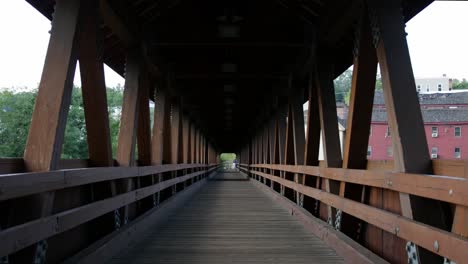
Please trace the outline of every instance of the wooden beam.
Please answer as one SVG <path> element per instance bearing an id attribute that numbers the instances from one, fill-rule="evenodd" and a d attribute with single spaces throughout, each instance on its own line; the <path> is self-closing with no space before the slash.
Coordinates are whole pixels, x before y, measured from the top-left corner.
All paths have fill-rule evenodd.
<path id="1" fill-rule="evenodd" d="M 379 33 L 377 45 L 377 55 L 381 70 L 384 96 L 388 120 L 391 131 L 395 166 L 395 171 L 418 173 L 432 173 L 431 160 L 429 154 L 419 102 L 416 90 L 414 77 L 406 39 L 405 25 L 400 1 L 395 0 L 382 2 L 373 0 L 368 0 L 369 7 L 373 14 L 372 21 Z M 387 203 L 390 207 L 385 209 L 401 212 L 405 217 L 412 218 L 427 224 L 448 230 L 448 226 L 445 222 L 446 212 L 441 203 L 399 193 L 399 199 L 400 209 L 396 198 L 394 203 Z M 386 248 L 390 260 L 403 261 L 400 257 L 398 260 L 395 256 L 401 256 L 405 251 L 400 249 L 406 245 L 400 240 L 391 245 L 393 252 Z M 426 250 L 419 250 L 419 258 L 422 263 L 439 263 L 443 260 Z M 392 237 L 384 236 L 384 242 L 392 243 Z"/>
<path id="2" fill-rule="evenodd" d="M 127 167 L 136 165 L 135 158 L 135 152 L 136 138 L 138 123 L 138 113 L 139 108 L 138 104 L 142 95 L 140 93 L 140 81 L 142 72 L 141 61 L 138 51 L 134 50 L 129 50 L 127 57 L 124 94 L 118 141 L 117 152 L 117 156 L 116 158 L 119 166 Z M 130 207 L 126 205 L 123 211 L 123 224 L 125 224 L 135 215 L 134 206 Z M 129 192 L 134 188 L 133 178 L 128 178 L 130 179 L 124 180 L 123 187 L 123 192 Z"/>
<path id="3" fill-rule="evenodd" d="M 183 152 L 183 163 L 189 163 L 190 153 L 190 123 L 188 119 L 189 118 L 185 118 L 184 117 L 182 126 L 183 132 L 183 149 L 182 154 Z"/>
<path id="4" fill-rule="evenodd" d="M 304 165 L 305 143 L 305 134 L 303 104 L 304 102 L 302 94 L 303 94 L 302 90 L 298 93 L 300 96 L 293 97 L 292 102 L 293 125 L 294 155 L 294 165 Z M 303 195 L 296 193 L 296 201 L 301 207 L 303 204 Z M 294 177 L 295 182 L 302 183 L 303 179 L 301 174 L 295 174 Z"/>
<path id="5" fill-rule="evenodd" d="M 165 124 L 164 120 L 166 115 L 166 97 L 164 93 L 160 89 L 156 89 L 155 102 L 154 100 L 155 105 L 154 114 L 153 128 L 152 143 L 151 141 L 152 147 L 152 165 L 162 164 L 163 162 L 164 134 L 167 129 L 165 128 Z"/>
<path id="6" fill-rule="evenodd" d="M 322 131 L 324 157 L 327 167 L 341 167 L 342 165 L 341 150 L 339 136 L 338 124 L 333 79 L 333 72 L 330 64 L 322 60 L 321 60 L 320 65 L 317 65 L 317 78 L 317 92 L 320 120 Z M 326 179 L 321 186 L 328 192 L 339 194 L 340 183 Z M 322 220 L 326 217 L 329 224 L 333 224 L 335 222 L 336 210 L 327 205 L 327 213 L 321 209 Z"/>
<path id="7" fill-rule="evenodd" d="M 150 82 L 149 77 L 146 72 L 142 72 L 140 76 L 139 91 L 138 114 L 137 138 L 138 150 L 138 166 L 147 166 L 152 164 L 152 153 L 150 119 L 150 111 L 149 107 L 150 97 L 149 93 L 150 91 Z"/>
<path id="8" fill-rule="evenodd" d="M 180 100 L 177 98 L 173 98 L 172 102 L 171 117 L 171 157 L 170 162 L 171 164 L 175 164 L 179 163 L 179 153 L 180 129 L 180 115 L 181 113 L 179 108 L 180 106 Z"/>
<path id="9" fill-rule="evenodd" d="M 100 167 L 113 165 L 112 151 L 111 144 L 108 114 L 106 88 L 103 63 L 99 49 L 104 44 L 99 41 L 98 33 L 99 20 L 98 6 L 95 4 L 90 4 L 90 1 L 83 1 L 83 5 L 87 6 L 88 15 L 83 17 L 81 21 L 79 48 L 79 56 L 83 101 L 85 116 L 89 157 L 91 166 L 95 166 Z"/>
<path id="10" fill-rule="evenodd" d="M 261 172 L 251 171 L 253 174 L 260 175 L 275 181 L 305 195 L 312 197 L 326 204 L 333 204 L 339 209 L 362 220 L 378 227 L 401 238 L 410 240 L 436 255 L 444 256 L 458 263 L 468 258 L 468 251 L 464 249 L 468 248 L 468 240 L 461 237 L 437 228 L 426 225 L 395 213 L 377 208 L 344 198 L 334 194 L 306 186 L 271 175 L 266 174 Z M 437 241 L 437 246 L 433 246 L 435 241 Z"/>
<path id="11" fill-rule="evenodd" d="M 87 15 L 81 18 L 79 46 L 79 61 L 81 77 L 83 102 L 86 126 L 89 160 L 89 166 L 96 167 L 113 167 L 113 162 L 111 140 L 109 124 L 109 118 L 104 70 L 101 49 L 104 43 L 100 39 L 100 33 L 99 26 L 100 22 L 99 7 L 98 3 L 92 0 L 82 1 L 82 7 L 85 11 Z M 90 234 L 95 239 L 107 234 L 113 230 L 115 226 L 114 212 L 92 223 Z M 100 200 L 117 194 L 117 188 L 115 180 L 110 182 L 92 184 L 92 194 L 93 200 Z"/>
<path id="12" fill-rule="evenodd" d="M 69 109 L 77 58 L 78 26 L 80 18 L 81 1 L 62 1 L 56 3 L 50 38 L 38 92 L 36 99 L 24 155 L 25 167 L 27 171 L 48 171 L 57 169 L 61 153 L 67 117 Z M 32 219 L 49 215 L 53 212 L 55 192 L 48 192 L 33 197 L 23 204 L 17 203 L 9 220 L 9 225 L 23 223 L 25 219 Z M 39 255 L 40 247 L 35 246 L 15 257 L 17 262 L 28 262 L 35 261 L 40 258 L 45 261 L 46 255 Z"/>
<path id="13" fill-rule="evenodd" d="M 315 82 L 315 77 L 313 73 L 311 73 L 310 78 L 310 82 L 308 86 L 308 99 L 307 122 L 306 138 L 304 154 L 304 165 L 317 166 L 319 165 L 320 131 L 321 131 L 320 124 L 320 116 L 318 107 L 317 88 Z M 314 215 L 318 215 L 318 201 L 315 200 L 307 196 L 303 197 L 303 207 Z M 302 183 L 303 185 L 308 186 L 312 186 L 319 187 L 320 178 L 304 177 Z"/>
<path id="14" fill-rule="evenodd" d="M 3 256 L 7 254 L 13 253 L 42 240 L 69 230 L 98 217 L 104 214 L 112 211 L 124 205 L 128 206 L 136 201 L 146 198 L 161 190 L 197 176 L 203 172 L 197 172 L 173 179 L 172 179 L 150 186 L 131 191 L 106 199 L 51 215 L 38 220 L 28 222 L 19 226 L 0 231 L 0 238 L 2 241 L 2 247 L 0 247 L 0 255 Z"/>
<path id="15" fill-rule="evenodd" d="M 377 68 L 377 59 L 374 47 L 372 45 L 372 38 L 370 26 L 366 11 L 364 11 L 358 28 L 356 34 L 356 43 L 354 58 L 354 63 L 351 88 L 349 104 L 349 110 L 343 155 L 343 168 L 348 169 L 365 169 L 367 164 L 367 149 L 369 138 L 376 78 Z M 362 223 L 356 218 L 344 213 L 336 228 L 353 238 L 358 239 Z M 365 202 L 366 190 L 364 186 L 360 185 L 341 184 L 340 189 L 340 196 L 342 196 L 356 201 Z M 380 234 L 375 235 L 380 237 Z"/>

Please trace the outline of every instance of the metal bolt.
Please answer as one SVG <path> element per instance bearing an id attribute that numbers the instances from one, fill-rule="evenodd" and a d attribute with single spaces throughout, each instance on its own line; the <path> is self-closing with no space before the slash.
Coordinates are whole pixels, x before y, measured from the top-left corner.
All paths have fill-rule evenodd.
<path id="1" fill-rule="evenodd" d="M 394 229 L 394 233 L 397 234 L 398 234 L 400 230 L 399 227 L 395 227 Z"/>
<path id="2" fill-rule="evenodd" d="M 434 243 L 434 249 L 437 253 L 439 250 L 439 244 L 437 240 L 435 240 Z"/>
<path id="3" fill-rule="evenodd" d="M 449 193 L 450 196 L 453 195 L 453 190 L 451 189 L 450 188 Z"/>

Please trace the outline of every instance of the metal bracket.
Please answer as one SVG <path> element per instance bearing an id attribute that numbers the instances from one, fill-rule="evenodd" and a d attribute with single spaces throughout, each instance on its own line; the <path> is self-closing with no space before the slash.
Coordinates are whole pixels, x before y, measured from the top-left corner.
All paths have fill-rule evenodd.
<path id="1" fill-rule="evenodd" d="M 408 257 L 408 264 L 419 264 L 419 259 L 416 245 L 413 242 L 409 241 L 408 241 L 406 245 L 406 249 Z"/>
<path id="2" fill-rule="evenodd" d="M 457 263 L 446 258 L 444 258 L 444 263 L 442 264 L 455 264 Z"/>
<path id="3" fill-rule="evenodd" d="M 48 246 L 48 244 L 46 240 L 43 240 L 37 243 L 36 248 L 33 264 L 42 264 L 46 263 L 46 257 Z"/>
<path id="4" fill-rule="evenodd" d="M 369 11 L 369 18 L 371 26 L 371 28 L 373 43 L 374 47 L 377 48 L 377 46 L 380 40 L 380 29 L 377 17 L 376 11 L 370 8 Z"/>
<path id="5" fill-rule="evenodd" d="M 335 229 L 339 231 L 341 228 L 342 210 L 341 212 L 341 210 L 337 210 L 335 218 Z"/>
<path id="6" fill-rule="evenodd" d="M 117 209 L 115 210 L 114 211 L 114 224 L 115 230 L 119 230 L 121 226 L 121 224 L 120 213 L 118 209 Z"/>

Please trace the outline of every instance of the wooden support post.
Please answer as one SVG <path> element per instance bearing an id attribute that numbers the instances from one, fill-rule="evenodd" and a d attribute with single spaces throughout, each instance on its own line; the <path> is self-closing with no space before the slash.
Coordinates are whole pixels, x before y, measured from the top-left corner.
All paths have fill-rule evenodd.
<path id="1" fill-rule="evenodd" d="M 190 144 L 190 129 L 189 122 L 187 118 L 184 118 L 182 128 L 183 126 L 183 161 L 181 161 L 185 164 L 189 163 Z"/>
<path id="2" fill-rule="evenodd" d="M 277 164 L 284 164 L 285 156 L 284 158 L 285 149 L 286 129 L 287 123 L 286 125 L 286 120 L 287 112 L 284 110 L 280 110 L 277 116 L 276 117 L 275 139 L 274 150 L 274 163 Z M 280 185 L 278 190 L 276 191 L 279 191 L 281 195 L 284 195 L 284 186 Z M 278 176 L 279 176 L 284 179 L 284 173 L 280 171 Z"/>
<path id="3" fill-rule="evenodd" d="M 284 164 L 289 165 L 295 165 L 294 144 L 294 105 L 291 101 L 288 105 L 288 117 L 286 129 L 286 137 L 284 151 Z M 284 196 L 292 201 L 296 201 L 295 192 L 291 189 L 285 188 L 284 192 Z M 286 171 L 284 178 L 290 181 L 294 181 L 296 180 L 294 175 Z"/>
<path id="4" fill-rule="evenodd" d="M 270 121 L 268 130 L 269 136 L 269 154 L 268 152 L 269 158 L 269 164 L 275 164 L 275 145 L 276 141 L 275 141 L 277 124 L 277 120 L 273 117 Z M 270 188 L 274 189 L 274 181 L 270 181 Z M 268 172 L 273 175 L 274 173 L 273 169 Z"/>
<path id="5" fill-rule="evenodd" d="M 195 164 L 195 128 L 191 122 L 190 127 L 190 157 L 189 162 L 193 164 L 194 162 Z"/>
<path id="6" fill-rule="evenodd" d="M 171 117 L 171 153 L 170 164 L 178 164 L 180 156 L 179 148 L 181 139 L 180 135 L 181 129 L 180 130 L 181 120 L 180 103 L 180 99 L 176 97 L 172 98 Z M 172 195 L 176 195 L 177 189 L 176 185 L 172 185 Z M 177 177 L 177 172 L 172 172 L 172 178 Z"/>
<path id="7" fill-rule="evenodd" d="M 138 102 L 140 102 L 140 81 L 142 69 L 141 66 L 141 58 L 137 51 L 133 50 L 130 50 L 127 56 L 125 84 L 121 119 L 118 139 L 117 156 L 117 161 L 119 166 L 135 166 L 135 147 L 138 122 Z M 125 225 L 131 218 L 135 216 L 135 210 L 134 206 L 130 205 L 125 207 L 123 213 L 123 224 Z M 134 187 L 134 179 L 125 179 L 123 185 L 123 192 L 130 192 Z"/>
<path id="8" fill-rule="evenodd" d="M 372 31 L 379 32 L 374 35 L 376 45 L 377 55 L 381 70 L 385 103 L 387 110 L 387 115 L 392 137 L 395 171 L 418 173 L 432 173 L 432 167 L 418 98 L 406 39 L 405 26 L 403 18 L 401 3 L 397 0 L 387 1 L 368 0 L 371 16 L 371 24 L 375 26 Z M 408 195 L 404 193 L 384 198 L 384 209 L 399 213 L 400 209 L 403 216 L 443 229 L 447 230 L 448 226 L 446 222 L 445 208 L 441 202 Z M 389 233 L 384 233 L 384 238 L 385 258 L 392 262 L 406 262 L 407 258 L 405 250 L 405 245 L 401 240 Z M 419 247 L 419 263 L 440 263 L 443 259 Z"/>
<path id="9" fill-rule="evenodd" d="M 154 114 L 153 127 L 151 145 L 151 165 L 159 165 L 163 163 L 164 136 L 164 132 L 165 134 L 167 129 L 164 125 L 166 107 L 166 97 L 159 87 L 157 88 L 155 94 L 155 99 Z M 161 193 L 159 192 L 153 195 L 153 206 L 159 205 L 161 197 Z M 162 174 L 152 176 L 157 178 L 153 181 L 157 183 L 161 182 Z"/>
<path id="10" fill-rule="evenodd" d="M 302 94 L 303 94 L 302 90 L 299 92 L 300 96 L 293 98 L 292 105 L 293 137 L 294 165 L 304 165 L 305 143 L 304 115 L 303 108 L 303 104 L 304 102 Z M 296 192 L 296 201 L 299 206 L 303 206 L 303 195 Z M 294 177 L 295 182 L 299 183 L 303 183 L 303 175 L 295 174 Z"/>
<path id="11" fill-rule="evenodd" d="M 377 59 L 374 47 L 372 45 L 372 37 L 366 10 L 364 11 L 358 28 L 356 34 L 356 44 L 354 58 L 354 62 L 351 91 L 349 105 L 349 110 L 345 140 L 343 155 L 343 168 L 348 169 L 366 169 L 367 161 L 367 148 L 369 139 L 376 78 L 377 64 Z M 359 239 L 362 231 L 362 221 L 348 214 L 342 213 L 342 218 L 335 227 L 354 239 Z M 363 202 L 366 195 L 366 188 L 361 185 L 341 183 L 340 195 L 356 201 Z"/>
<path id="12" fill-rule="evenodd" d="M 150 98 L 149 94 L 150 88 L 150 79 L 147 71 L 145 71 L 140 73 L 139 88 L 138 115 L 137 128 L 138 166 L 149 166 L 152 162 L 151 128 L 150 119 L 150 111 L 149 106 Z M 153 197 L 148 197 L 138 202 L 138 215 L 146 211 L 152 207 L 154 202 Z M 137 178 L 137 188 L 146 187 L 154 184 L 155 182 L 153 175 L 149 175 L 149 176 Z"/>
<path id="13" fill-rule="evenodd" d="M 152 146 L 151 144 L 152 150 L 152 154 L 151 156 L 153 165 L 159 165 L 163 163 L 164 134 L 166 130 L 165 126 L 166 106 L 166 97 L 164 93 L 160 89 L 156 89 L 155 102 L 154 116 L 153 125 Z"/>
<path id="14" fill-rule="evenodd" d="M 327 166 L 337 168 L 342 166 L 341 150 L 339 136 L 336 103 L 334 89 L 331 66 L 325 61 L 321 61 L 317 73 L 317 79 L 319 108 L 320 120 L 322 131 L 324 158 Z M 340 184 L 335 181 L 326 179 L 322 181 L 322 188 L 324 187 L 326 191 L 336 194 L 339 194 Z M 327 221 L 331 226 L 334 222 L 336 213 L 336 210 L 330 206 L 327 206 L 327 212 L 323 211 L 320 207 L 322 219 L 327 219 Z"/>
<path id="15" fill-rule="evenodd" d="M 198 150 L 199 146 L 199 130 L 196 128 L 194 132 L 194 148 L 193 152 L 194 156 L 194 163 L 197 164 L 199 163 L 199 154 Z M 197 176 L 196 179 L 197 181 L 199 178 L 199 176 Z M 200 170 L 197 167 L 196 171 Z"/>
<path id="16" fill-rule="evenodd" d="M 318 106 L 317 89 L 314 82 L 315 75 L 314 77 L 312 73 L 310 77 L 310 82 L 308 86 L 308 100 L 307 121 L 306 140 L 304 154 L 304 165 L 315 166 L 319 166 L 319 158 L 320 136 L 320 117 Z M 307 210 L 313 214 L 318 215 L 318 210 L 319 202 L 305 195 L 303 198 L 303 207 Z M 318 177 L 304 176 L 302 183 L 307 186 L 310 186 L 318 188 L 320 187 Z"/>
<path id="17" fill-rule="evenodd" d="M 70 1 L 60 1 L 56 3 L 50 39 L 35 105 L 24 155 L 24 162 L 27 171 L 48 171 L 57 169 L 61 153 L 66 122 L 70 104 L 73 82 L 77 59 L 78 26 L 80 18 L 81 1 L 74 0 Z M 16 203 L 16 207 L 9 220 L 10 226 L 29 220 L 50 215 L 53 211 L 55 195 L 54 191 L 34 196 L 23 204 Z M 10 257 L 10 260 L 18 263 L 27 262 L 37 262 L 42 263 L 46 261 L 46 252 L 41 252 L 47 243 L 44 241 Z"/>
<path id="18" fill-rule="evenodd" d="M 108 113 L 106 89 L 101 48 L 103 44 L 99 39 L 99 4 L 94 1 L 88 0 L 82 2 L 82 7 L 86 12 L 87 16 L 82 16 L 81 21 L 79 44 L 79 55 L 83 102 L 86 126 L 89 160 L 90 167 L 109 167 L 113 166 L 113 162 Z M 115 211 L 93 222 L 90 232 L 92 237 L 96 239 L 105 235 L 112 231 L 115 227 Z M 110 184 L 106 182 L 93 184 L 92 187 L 92 196 L 94 200 L 101 200 L 117 194 L 116 182 L 111 180 Z"/>
<path id="19" fill-rule="evenodd" d="M 147 166 L 151 165 L 152 161 L 151 129 L 150 125 L 149 94 L 150 87 L 149 78 L 147 74 L 142 73 L 140 77 L 139 93 L 138 112 L 137 142 L 138 148 L 138 166 Z"/>

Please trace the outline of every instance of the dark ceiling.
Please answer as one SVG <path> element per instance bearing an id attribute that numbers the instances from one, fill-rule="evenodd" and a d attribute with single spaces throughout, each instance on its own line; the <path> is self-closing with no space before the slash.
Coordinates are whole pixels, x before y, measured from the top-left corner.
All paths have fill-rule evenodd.
<path id="1" fill-rule="evenodd" d="M 338 0 L 208 0 L 199 1 L 178 0 L 102 0 L 115 14 L 132 36 L 142 42 L 150 61 L 155 67 L 159 75 L 159 87 L 169 85 L 172 93 L 181 97 L 184 114 L 197 124 L 214 146 L 224 151 L 236 151 L 251 132 L 261 127 L 268 115 L 284 101 L 283 97 L 291 93 L 295 88 L 306 84 L 307 75 L 314 60 L 311 51 L 313 47 L 332 64 L 337 75 L 350 66 L 352 61 L 354 26 L 362 11 L 364 1 Z M 123 75 L 126 55 L 126 42 L 115 28 L 103 22 L 102 28 L 104 36 L 104 60 L 112 68 Z M 407 21 L 430 3 L 430 0 L 403 1 L 403 11 Z M 54 0 L 26 0 L 50 19 Z"/>

